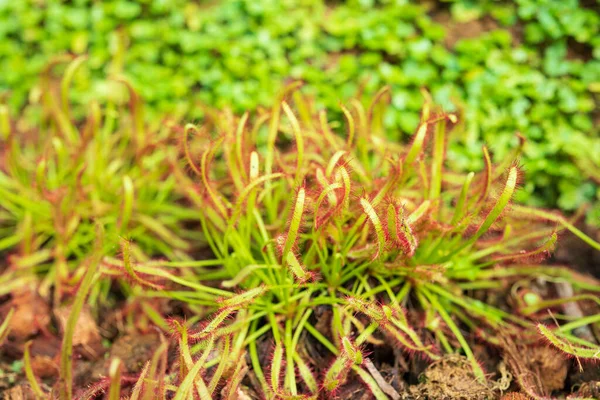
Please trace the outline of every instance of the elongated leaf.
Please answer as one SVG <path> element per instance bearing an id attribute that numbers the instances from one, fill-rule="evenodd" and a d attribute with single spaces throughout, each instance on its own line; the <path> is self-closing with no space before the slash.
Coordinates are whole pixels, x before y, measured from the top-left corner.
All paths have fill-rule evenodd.
<path id="1" fill-rule="evenodd" d="M 592 347 L 588 348 L 576 345 L 563 338 L 561 338 L 543 324 L 538 324 L 537 327 L 540 334 L 546 338 L 550 344 L 568 355 L 579 358 L 595 360 L 600 360 L 600 346 Z"/>

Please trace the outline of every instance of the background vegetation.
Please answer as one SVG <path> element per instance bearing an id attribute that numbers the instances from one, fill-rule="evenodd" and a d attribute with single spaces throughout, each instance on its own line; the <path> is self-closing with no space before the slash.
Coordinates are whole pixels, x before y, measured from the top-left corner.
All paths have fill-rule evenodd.
<path id="1" fill-rule="evenodd" d="M 487 143 L 497 159 L 503 159 L 516 144 L 515 131 L 520 131 L 528 140 L 523 156 L 527 182 L 518 199 L 532 205 L 557 206 L 568 212 L 600 196 L 598 186 L 600 159 L 597 104 L 600 87 L 600 18 L 595 1 L 402 1 L 355 0 L 346 2 L 328 2 L 317 0 L 189 2 L 184 0 L 92 1 L 25 0 L 0 2 L 0 93 L 13 111 L 40 96 L 39 73 L 55 55 L 63 53 L 86 54 L 90 57 L 75 77 L 72 98 L 84 104 L 89 100 L 124 101 L 124 86 L 105 78 L 125 74 L 150 106 L 148 114 L 157 117 L 168 111 L 173 117 L 201 118 L 206 106 L 249 111 L 271 103 L 287 78 L 305 80 L 304 92 L 315 96 L 318 106 L 339 110 L 337 104 L 357 94 L 366 99 L 386 83 L 392 86 L 391 106 L 384 119 L 392 134 L 407 139 L 417 126 L 423 100 L 419 88 L 427 87 L 435 101 L 449 111 L 465 112 L 463 125 L 449 151 L 449 163 L 455 168 L 469 170 L 482 168 L 481 145 Z M 587 216 L 591 222 L 600 220 L 600 207 Z"/>

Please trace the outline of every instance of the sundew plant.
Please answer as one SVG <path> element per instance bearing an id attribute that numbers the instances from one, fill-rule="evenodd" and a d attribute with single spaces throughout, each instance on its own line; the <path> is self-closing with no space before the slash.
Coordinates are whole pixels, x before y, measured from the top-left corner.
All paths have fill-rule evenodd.
<path id="1" fill-rule="evenodd" d="M 390 141 L 381 120 L 390 97 L 387 88 L 380 91 L 366 108 L 357 100 L 341 106 L 344 123 L 329 122 L 324 111 L 317 112 L 292 83 L 271 110 L 251 118 L 247 113 L 238 118 L 226 113 L 215 115 L 200 126 L 189 124 L 182 131 L 186 165 L 174 170 L 174 176 L 194 207 L 213 258 L 203 261 L 203 266 L 176 276 L 163 268 L 129 259 L 104 258 L 103 269 L 123 267 L 137 275 L 171 280 L 159 291 L 139 279 L 141 298 L 166 297 L 186 301 L 208 315 L 198 323 L 169 322 L 180 346 L 182 387 L 164 387 L 162 391 L 177 390 L 177 399 L 195 391 L 203 398 L 214 396 L 220 380 L 229 387 L 242 380 L 247 360 L 263 395 L 268 398 L 315 398 L 321 393 L 336 392 L 350 376 L 358 377 L 377 399 L 389 398 L 368 367 L 370 351 L 388 341 L 407 353 L 437 361 L 445 353 L 460 352 L 466 356 L 476 377 L 481 381 L 488 379 L 469 345 L 473 335 L 497 345 L 499 335 L 534 334 L 538 331 L 555 345 L 592 359 L 598 348 L 574 335 L 572 330 L 599 319 L 596 315 L 556 327 L 540 311 L 573 299 L 527 297 L 527 305 L 513 309 L 483 302 L 474 294 L 482 288 L 503 298 L 511 295 L 506 285 L 527 276 L 544 276 L 570 283 L 579 296 L 594 298 L 600 288 L 585 282 L 562 267 L 539 266 L 553 250 L 560 232 L 566 228 L 595 248 L 600 247 L 560 215 L 511 203 L 522 176 L 517 159 L 524 142 L 498 164 L 493 164 L 489 152 L 484 148 L 484 171 L 462 175 L 445 170 L 445 156 L 450 128 L 458 121 L 455 115 L 443 113 L 426 101 L 418 128 L 409 146 Z M 330 354 L 327 366 L 318 365 L 310 355 L 315 346 Z M 210 350 L 229 357 L 209 359 Z"/>
<path id="2" fill-rule="evenodd" d="M 119 242 L 124 238 L 133 239 L 132 250 L 141 261 L 157 255 L 172 259 L 185 259 L 189 248 L 181 222 L 192 214 L 176 202 L 182 197 L 177 194 L 175 180 L 171 173 L 171 166 L 179 151 L 168 125 L 156 129 L 145 126 L 142 102 L 126 80 L 119 80 L 129 91 L 129 105 L 108 104 L 103 109 L 96 103 L 90 103 L 88 117 L 82 122 L 71 117 L 69 95 L 70 82 L 78 69 L 85 68 L 86 58 L 59 57 L 50 64 L 42 76 L 40 104 L 29 106 L 37 116 L 35 125 L 25 118 L 12 119 L 5 106 L 0 106 L 0 156 L 3 161 L 0 173 L 0 251 L 12 250 L 7 269 L 0 278 L 1 286 L 0 293 L 5 294 L 43 273 L 42 293 L 54 288 L 55 300 L 61 300 L 64 285 L 70 286 L 78 280 L 83 270 L 79 267 L 92 251 L 95 234 L 94 224 L 100 224 L 106 234 L 100 256 L 120 252 Z M 53 67 L 69 61 L 64 77 L 58 82 L 52 78 Z"/>

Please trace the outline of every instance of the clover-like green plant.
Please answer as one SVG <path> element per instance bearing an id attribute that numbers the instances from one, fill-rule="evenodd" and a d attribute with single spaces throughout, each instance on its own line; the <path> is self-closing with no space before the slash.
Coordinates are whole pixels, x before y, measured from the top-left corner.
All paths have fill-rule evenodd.
<path id="1" fill-rule="evenodd" d="M 448 128 L 457 118 L 426 104 L 411 145 L 405 146 L 387 139 L 381 122 L 389 92 L 383 88 L 366 109 L 358 100 L 342 107 L 346 129 L 328 121 L 324 112 L 317 112 L 296 92 L 293 96 L 299 114 L 294 113 L 287 100 L 298 85 L 291 84 L 269 112 L 258 116 L 250 127 L 248 113 L 237 119 L 225 113 L 199 127 L 186 125 L 183 141 L 188 166 L 173 170 L 179 183 L 198 210 L 197 217 L 215 259 L 205 260 L 195 274 L 188 271 L 180 276 L 142 261 L 131 267 L 137 273 L 159 276 L 184 287 L 158 291 L 148 288 L 139 295 L 175 298 L 197 306 L 214 308 L 214 314 L 183 335 L 198 344 L 191 349 L 192 354 L 227 337 L 233 359 L 240 359 L 246 351 L 262 392 L 268 398 L 313 398 L 322 390 L 334 392 L 354 372 L 377 398 L 388 398 L 362 363 L 366 356 L 365 346 L 374 346 L 383 335 L 403 350 L 435 360 L 444 352 L 464 352 L 477 378 L 487 379 L 470 346 L 465 331 L 497 344 L 496 334 L 516 334 L 524 330 L 535 330 L 536 315 L 519 315 L 496 305 L 483 303 L 473 293 L 480 289 L 503 294 L 505 285 L 523 277 L 547 276 L 566 281 L 582 292 L 599 292 L 600 286 L 585 283 L 563 268 L 537 266 L 553 249 L 559 232 L 566 228 L 599 250 L 600 245 L 582 233 L 560 215 L 511 204 L 522 177 L 517 161 L 520 148 L 496 166 L 484 148 L 484 171 L 462 175 L 445 170 Z M 314 341 L 332 354 L 329 368 L 313 364 L 304 356 Z M 317 325 L 316 309 L 325 307 L 331 315 Z M 272 357 L 266 359 L 257 348 L 271 342 Z M 578 340 L 569 329 L 562 334 L 565 340 Z"/>
<path id="2" fill-rule="evenodd" d="M 73 98 L 110 101 L 119 88 L 105 81 L 106 72 L 127 74 L 148 103 L 147 115 L 155 117 L 175 113 L 195 120 L 203 114 L 197 103 L 243 111 L 270 105 L 285 80 L 291 77 L 306 82 L 306 90 L 333 113 L 339 100 L 362 94 L 366 101 L 384 83 L 392 85 L 395 95 L 384 119 L 389 135 L 410 134 L 419 123 L 419 112 L 423 102 L 418 90 L 426 85 L 435 100 L 449 110 L 465 112 L 465 123 L 458 140 L 449 149 L 449 163 L 468 171 L 481 166 L 480 143 L 488 142 L 498 158 L 507 155 L 515 142 L 513 132 L 518 130 L 531 139 L 526 151 L 528 180 L 518 195 L 521 201 L 571 211 L 586 202 L 595 202 L 599 208 L 597 181 L 588 180 L 576 165 L 589 160 L 600 163 L 598 128 L 594 121 L 600 78 L 600 16 L 589 1 L 490 0 L 390 1 L 316 1 L 228 0 L 203 5 L 187 0 L 171 0 L 149 5 L 123 0 L 65 2 L 61 0 L 26 0 L 0 3 L 0 71 L 0 99 L 8 91 L 7 105 L 14 111 L 39 92 L 38 74 L 57 53 L 88 54 L 92 63 L 73 81 Z M 599 225 L 598 211 L 588 221 Z M 82 107 L 72 107 L 73 113 L 81 115 Z"/>

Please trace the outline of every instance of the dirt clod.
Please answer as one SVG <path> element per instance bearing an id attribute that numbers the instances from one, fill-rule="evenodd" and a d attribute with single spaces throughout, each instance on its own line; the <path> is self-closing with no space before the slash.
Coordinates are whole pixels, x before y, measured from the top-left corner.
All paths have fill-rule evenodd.
<path id="1" fill-rule="evenodd" d="M 19 385 L 12 388 L 3 392 L 3 400 L 35 400 L 36 398 L 35 394 L 28 383 L 23 384 Z"/>
<path id="2" fill-rule="evenodd" d="M 10 309 L 14 309 L 14 313 L 9 326 L 10 331 L 9 338 L 14 341 L 22 343 L 40 331 L 45 329 L 49 322 L 49 309 L 45 300 L 37 294 L 35 290 L 26 288 L 14 293 L 12 299 L 1 307 L 0 312 L 2 319 L 7 315 Z"/>
<path id="3" fill-rule="evenodd" d="M 567 375 L 569 369 L 570 361 L 562 354 L 550 347 L 533 343 L 526 346 L 517 344 L 511 339 L 507 337 L 502 337 L 502 346 L 504 350 L 504 359 L 520 386 L 525 392 L 535 394 L 539 396 L 548 396 L 554 391 L 559 390 L 564 388 Z"/>
<path id="4" fill-rule="evenodd" d="M 32 368 L 36 377 L 44 379 L 57 377 L 59 373 L 59 366 L 60 352 L 62 341 L 55 336 L 40 335 L 32 340 L 32 344 L 30 350 Z"/>
<path id="5" fill-rule="evenodd" d="M 93 360 L 98 358 L 103 354 L 104 350 L 101 343 L 101 337 L 96 323 L 90 311 L 89 307 L 85 306 L 82 310 L 77 321 L 73 337 L 73 345 L 81 355 L 83 355 L 86 359 Z M 71 311 L 71 307 L 63 307 L 54 310 L 54 314 L 59 323 L 61 332 L 65 332 L 66 325 Z"/>
<path id="6" fill-rule="evenodd" d="M 489 398 L 494 398 L 494 388 L 489 384 L 481 382 L 477 379 L 469 361 L 466 357 L 458 355 L 448 355 L 443 358 L 431 364 L 424 372 L 422 376 L 423 382 L 409 388 L 410 394 L 416 399 L 445 399 L 468 400 L 477 400 Z"/>
<path id="7" fill-rule="evenodd" d="M 35 376 L 42 379 L 54 377 L 57 377 L 59 373 L 59 366 L 57 362 L 53 359 L 47 356 L 40 355 L 35 357 L 31 360 L 31 365 Z"/>
<path id="8" fill-rule="evenodd" d="M 530 369 L 539 371 L 542 384 L 546 392 L 551 393 L 552 391 L 562 389 L 564 385 L 568 370 L 569 364 L 564 356 L 552 348 L 539 346 L 537 347 L 531 347 L 527 349 Z"/>
<path id="9" fill-rule="evenodd" d="M 126 370 L 130 373 L 140 372 L 146 362 L 151 359 L 154 352 L 160 344 L 160 340 L 157 334 L 145 334 L 136 336 L 130 335 L 126 335 L 121 337 L 114 342 L 111 349 L 111 354 L 108 360 L 116 358 L 121 359 Z M 108 365 L 106 365 L 106 370 L 108 370 Z"/>

